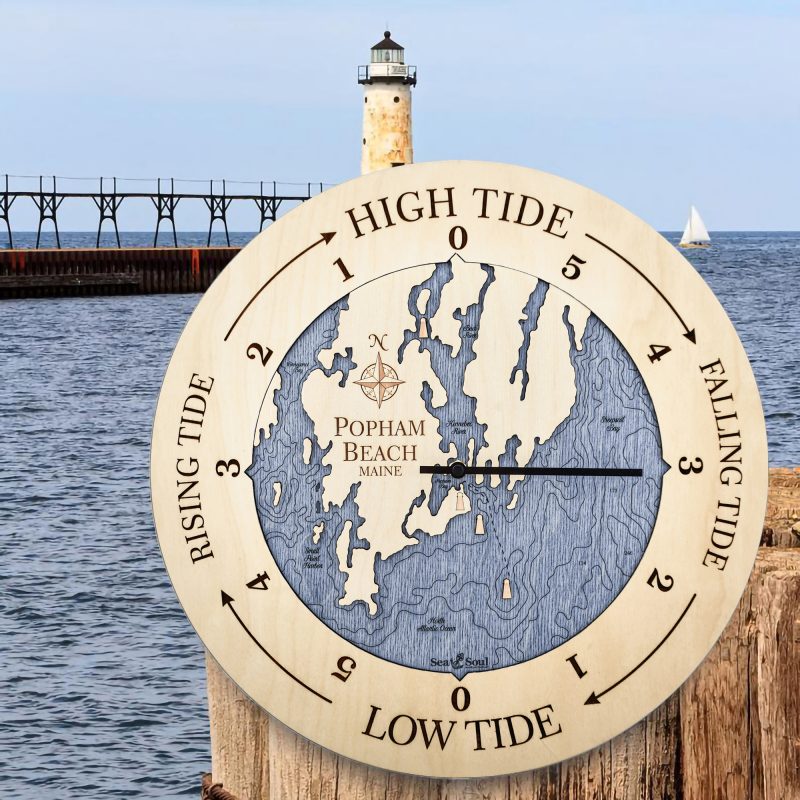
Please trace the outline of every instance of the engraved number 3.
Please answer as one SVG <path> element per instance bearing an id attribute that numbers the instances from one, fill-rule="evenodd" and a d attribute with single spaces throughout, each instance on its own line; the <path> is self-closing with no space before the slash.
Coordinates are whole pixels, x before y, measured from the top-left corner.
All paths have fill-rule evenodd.
<path id="1" fill-rule="evenodd" d="M 237 477 L 240 473 L 240 464 L 236 458 L 228 461 L 222 460 L 217 461 L 216 466 L 216 474 L 221 477 L 227 475 L 230 477 Z"/>

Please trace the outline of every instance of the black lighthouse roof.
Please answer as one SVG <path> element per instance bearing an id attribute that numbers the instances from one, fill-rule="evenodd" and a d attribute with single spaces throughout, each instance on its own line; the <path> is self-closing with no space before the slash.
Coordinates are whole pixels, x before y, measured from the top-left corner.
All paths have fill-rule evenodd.
<path id="1" fill-rule="evenodd" d="M 404 48 L 390 38 L 392 32 L 388 31 L 384 31 L 384 39 L 373 46 L 370 50 L 403 50 Z"/>

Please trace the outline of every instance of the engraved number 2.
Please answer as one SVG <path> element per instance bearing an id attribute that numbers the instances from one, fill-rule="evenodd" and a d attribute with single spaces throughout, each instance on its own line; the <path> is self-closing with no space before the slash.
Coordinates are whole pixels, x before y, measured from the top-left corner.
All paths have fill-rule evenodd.
<path id="1" fill-rule="evenodd" d="M 251 343 L 247 348 L 246 353 L 249 359 L 254 360 L 259 359 L 264 367 L 266 366 L 268 361 L 273 354 L 273 351 L 269 348 L 264 348 L 261 344 L 255 343 Z"/>
<path id="2" fill-rule="evenodd" d="M 664 575 L 662 579 L 657 569 L 654 569 L 647 581 L 648 585 L 658 588 L 661 592 L 667 592 L 674 586 L 674 578 L 670 575 Z"/>

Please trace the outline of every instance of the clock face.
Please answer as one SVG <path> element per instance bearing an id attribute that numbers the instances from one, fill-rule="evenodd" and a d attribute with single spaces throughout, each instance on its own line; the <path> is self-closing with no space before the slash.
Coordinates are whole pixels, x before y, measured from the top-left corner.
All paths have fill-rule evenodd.
<path id="1" fill-rule="evenodd" d="M 239 254 L 203 298 L 179 342 L 162 389 L 154 430 L 152 472 L 154 512 L 167 567 L 186 612 L 213 656 L 246 693 L 286 724 L 327 748 L 380 767 L 435 776 L 492 775 L 539 767 L 580 753 L 626 729 L 668 697 L 693 670 L 721 632 L 744 587 L 759 541 L 766 496 L 766 443 L 758 394 L 745 354 L 721 307 L 691 266 L 659 235 L 615 204 L 574 184 L 526 169 L 473 162 L 447 162 L 379 172 L 332 189 L 283 218 Z"/>
<path id="2" fill-rule="evenodd" d="M 261 410 L 249 474 L 262 533 L 280 573 L 306 607 L 347 642 L 396 664 L 463 677 L 468 673 L 499 669 L 530 660 L 562 644 L 596 619 L 622 590 L 642 558 L 655 525 L 664 471 L 656 413 L 641 373 L 610 329 L 574 297 L 536 277 L 501 266 L 466 262 L 456 255 L 452 260 L 396 270 L 338 299 L 305 329 L 276 368 Z"/>

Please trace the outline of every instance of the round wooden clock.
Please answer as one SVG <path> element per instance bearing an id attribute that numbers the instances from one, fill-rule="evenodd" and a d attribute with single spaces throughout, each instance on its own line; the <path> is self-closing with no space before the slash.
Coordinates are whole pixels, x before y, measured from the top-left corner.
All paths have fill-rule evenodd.
<path id="1" fill-rule="evenodd" d="M 254 701 L 307 738 L 346 756 L 381 767 L 431 776 L 487 776 L 539 767 L 578 754 L 622 732 L 666 699 L 697 666 L 724 628 L 746 583 L 759 541 L 767 487 L 765 428 L 757 388 L 743 349 L 721 306 L 691 265 L 655 231 L 614 203 L 573 183 L 525 168 L 476 162 L 442 162 L 381 171 L 331 189 L 280 220 L 243 250 L 206 293 L 179 340 L 159 398 L 153 437 L 152 492 L 159 539 L 170 575 L 186 613 L 214 658 Z"/>

